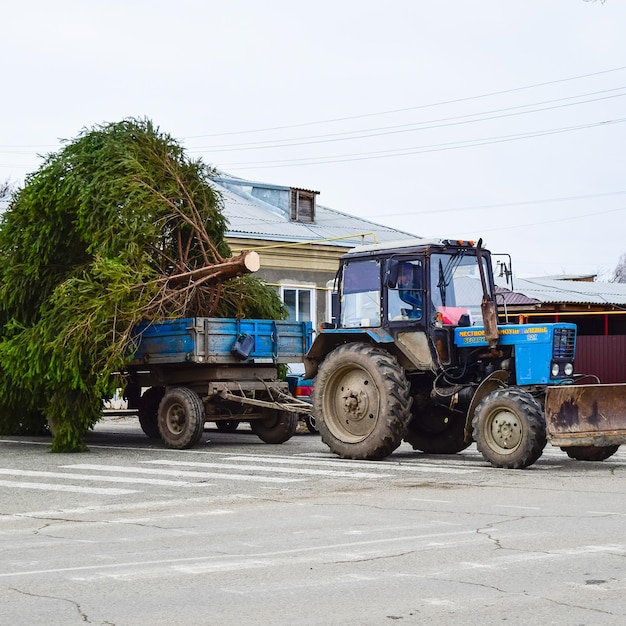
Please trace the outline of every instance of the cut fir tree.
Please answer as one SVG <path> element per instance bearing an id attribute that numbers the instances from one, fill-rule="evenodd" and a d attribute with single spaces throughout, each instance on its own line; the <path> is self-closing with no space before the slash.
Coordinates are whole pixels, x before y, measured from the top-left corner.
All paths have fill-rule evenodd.
<path id="1" fill-rule="evenodd" d="M 84 130 L 57 152 L 47 156 L 39 170 L 27 176 L 24 186 L 14 193 L 0 223 L 0 434 L 39 433 L 50 423 L 53 433 L 52 451 L 84 451 L 84 433 L 101 418 L 101 401 L 125 383 L 112 373 L 122 371 L 132 352 L 131 331 L 138 321 L 190 316 L 257 317 L 283 318 L 283 306 L 274 290 L 248 274 L 258 268 L 256 253 L 243 253 L 233 258 L 224 236 L 228 225 L 221 211 L 221 198 L 210 182 L 214 171 L 199 160 L 189 160 L 179 143 L 146 120 L 131 119 Z"/>

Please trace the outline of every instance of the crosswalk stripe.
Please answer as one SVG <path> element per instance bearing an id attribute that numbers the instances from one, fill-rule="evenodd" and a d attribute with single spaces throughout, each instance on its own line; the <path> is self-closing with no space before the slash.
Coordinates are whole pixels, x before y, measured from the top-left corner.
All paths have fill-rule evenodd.
<path id="1" fill-rule="evenodd" d="M 185 478 L 197 478 L 201 479 L 212 478 L 231 480 L 258 482 L 280 483 L 301 482 L 307 479 L 301 478 L 261 476 L 227 473 L 186 471 L 176 470 L 164 470 L 153 468 L 146 468 L 126 466 L 115 466 L 91 464 L 76 464 L 63 466 L 62 469 L 67 469 L 103 471 L 118 473 L 127 473 L 161 475 Z"/>
<path id="2" fill-rule="evenodd" d="M 77 493 L 83 493 L 105 495 L 125 495 L 138 492 L 135 490 L 116 488 L 109 488 L 85 487 L 70 485 L 55 484 L 0 480 L 0 487 L 41 490 L 46 491 L 57 491 Z"/>
<path id="3" fill-rule="evenodd" d="M 194 482 L 179 481 L 173 480 L 116 476 L 107 476 L 92 474 L 82 474 L 66 472 L 54 472 L 34 470 L 28 470 L 0 468 L 0 475 L 4 475 L 47 478 L 65 478 L 73 480 L 87 480 L 97 482 L 106 482 L 153 485 L 164 486 L 196 486 L 200 483 Z M 206 483 L 201 483 L 202 486 L 211 486 Z"/>
<path id="4" fill-rule="evenodd" d="M 370 478 L 375 479 L 393 476 L 389 474 L 353 471 L 345 471 L 346 465 L 344 465 L 344 471 L 316 469 L 296 467 L 269 467 L 258 465 L 244 465 L 240 463 L 222 463 L 162 460 L 141 461 L 148 464 L 171 466 L 179 466 L 201 468 L 219 468 L 256 471 L 260 469 L 266 472 L 307 475 L 312 476 L 326 476 L 350 478 Z M 235 460 L 250 461 L 250 458 L 242 457 L 231 458 L 229 460 Z"/>
<path id="5" fill-rule="evenodd" d="M 422 473 L 426 472 L 460 474 L 481 471 L 470 466 L 464 468 L 461 463 L 457 466 L 434 465 L 430 463 L 421 465 L 414 463 L 402 465 L 392 461 L 381 462 L 371 461 L 356 461 L 347 459 L 339 460 L 332 460 L 324 458 L 280 457 L 255 455 L 237 455 L 222 457 L 231 461 L 252 461 L 269 464 L 319 465 L 342 468 L 351 467 L 367 467 L 379 469 L 385 471 L 411 472 Z M 358 473 L 354 471 L 347 471 L 349 475 L 354 476 Z M 376 474 L 377 477 L 383 474 Z"/>

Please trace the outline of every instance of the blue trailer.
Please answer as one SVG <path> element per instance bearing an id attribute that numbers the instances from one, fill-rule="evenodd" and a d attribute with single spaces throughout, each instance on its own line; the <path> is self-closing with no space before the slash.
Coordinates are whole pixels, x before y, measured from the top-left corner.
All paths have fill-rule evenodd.
<path id="1" fill-rule="evenodd" d="M 182 449 L 194 446 L 201 439 L 205 421 L 213 421 L 222 430 L 232 430 L 241 422 L 249 422 L 253 432 L 267 443 L 282 443 L 294 434 L 300 413 L 310 411 L 310 405 L 291 396 L 287 383 L 279 375 L 279 364 L 301 363 L 311 344 L 313 331 L 310 322 L 295 322 L 271 320 L 196 317 L 143 323 L 135 327 L 133 356 L 127 367 L 128 384 L 126 390 L 129 408 L 137 409 L 141 426 L 148 437 L 161 437 L 168 447 Z"/>

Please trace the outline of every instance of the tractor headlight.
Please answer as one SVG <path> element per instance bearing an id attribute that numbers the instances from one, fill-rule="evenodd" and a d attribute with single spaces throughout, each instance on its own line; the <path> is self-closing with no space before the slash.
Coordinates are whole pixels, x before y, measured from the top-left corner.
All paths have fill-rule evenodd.
<path id="1" fill-rule="evenodd" d="M 574 371 L 574 367 L 572 363 L 566 363 L 564 367 L 564 371 L 565 375 L 569 377 L 570 376 L 572 375 Z"/>
<path id="2" fill-rule="evenodd" d="M 551 367 L 551 374 L 553 378 L 555 378 L 559 376 L 560 369 L 558 363 L 553 363 Z"/>

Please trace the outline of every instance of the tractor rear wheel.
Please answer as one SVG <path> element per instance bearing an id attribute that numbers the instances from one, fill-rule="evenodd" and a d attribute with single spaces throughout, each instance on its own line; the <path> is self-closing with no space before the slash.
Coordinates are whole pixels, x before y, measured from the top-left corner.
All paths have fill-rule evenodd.
<path id="1" fill-rule="evenodd" d="M 610 457 L 617 452 L 619 445 L 615 445 L 611 446 L 580 446 L 560 447 L 572 459 L 584 461 L 602 461 Z"/>
<path id="2" fill-rule="evenodd" d="M 473 437 L 477 444 L 478 449 L 486 460 L 496 467 L 511 469 L 520 469 L 532 465 L 541 455 L 546 444 L 546 429 L 542 409 L 529 393 L 515 388 L 503 388 L 492 392 L 483 399 L 477 407 L 473 419 Z"/>
<path id="3" fill-rule="evenodd" d="M 263 411 L 263 417 L 259 419 L 251 420 L 250 425 L 252 432 L 260 438 L 263 442 L 271 444 L 280 444 L 285 442 L 295 434 L 299 420 L 298 414 L 286 411 L 267 409 Z"/>
<path id="4" fill-rule="evenodd" d="M 167 391 L 160 402 L 158 414 L 158 424 L 161 437 L 169 448 L 184 449 L 192 447 L 201 439 L 204 428 L 205 412 L 203 403 L 197 393 L 191 389 L 184 387 L 176 387 Z"/>
<path id="5" fill-rule="evenodd" d="M 464 415 L 453 412 L 442 406 L 431 405 L 424 408 L 417 408 L 414 401 L 412 412 L 413 415 L 404 438 L 414 449 L 429 454 L 455 454 L 467 448 L 472 442 L 465 442 L 465 420 Z"/>
<path id="6" fill-rule="evenodd" d="M 394 356 L 379 348 L 363 343 L 350 343 L 338 347 L 328 355 L 319 368 L 313 393 L 313 415 L 322 439 L 334 453 L 344 458 L 375 460 L 383 459 L 399 446 L 406 431 L 411 415 L 411 404 L 410 387 L 403 370 Z"/>

